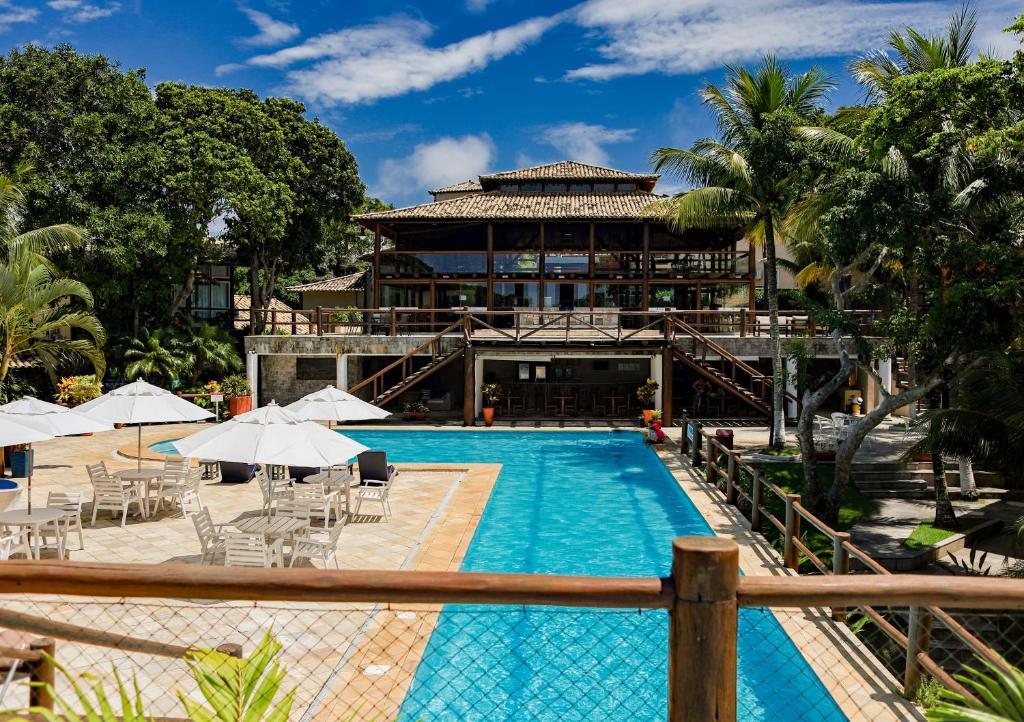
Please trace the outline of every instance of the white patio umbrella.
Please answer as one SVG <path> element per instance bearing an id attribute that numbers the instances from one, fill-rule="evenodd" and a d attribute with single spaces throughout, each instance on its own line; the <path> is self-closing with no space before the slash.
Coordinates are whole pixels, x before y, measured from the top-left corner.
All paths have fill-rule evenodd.
<path id="1" fill-rule="evenodd" d="M 113 390 L 76 408 L 79 413 L 115 423 L 134 424 L 138 425 L 138 468 L 141 468 L 141 424 L 159 422 L 187 422 L 198 421 L 213 417 L 212 413 L 166 390 L 141 380 L 134 382 Z"/>
<path id="2" fill-rule="evenodd" d="M 344 435 L 330 430 L 315 422 L 303 420 L 272 401 L 269 405 L 240 415 L 228 421 L 174 442 L 175 447 L 181 455 L 241 463 L 314 467 L 330 466 L 346 462 L 360 453 L 367 450 L 365 446 Z"/>
<path id="3" fill-rule="evenodd" d="M 334 422 L 384 419 L 391 414 L 349 393 L 330 385 L 325 388 L 309 394 L 283 408 L 305 420 Z"/>
<path id="4" fill-rule="evenodd" d="M 23 444 L 28 444 L 30 449 L 33 442 L 53 439 L 53 434 L 19 423 L 8 415 L 0 414 L 0 446 L 11 446 Z M 30 465 L 27 482 L 28 508 L 31 512 L 31 491 L 32 469 Z"/>
<path id="5" fill-rule="evenodd" d="M 43 401 L 31 396 L 27 396 L 0 406 L 0 412 L 7 415 L 17 422 L 55 436 L 64 436 L 113 430 L 112 422 L 96 419 L 82 413 L 77 409 L 73 409 Z"/>

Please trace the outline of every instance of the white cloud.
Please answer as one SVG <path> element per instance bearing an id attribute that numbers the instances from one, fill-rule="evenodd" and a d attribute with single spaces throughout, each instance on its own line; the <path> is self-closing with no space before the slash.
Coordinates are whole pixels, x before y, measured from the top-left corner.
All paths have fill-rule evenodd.
<path id="1" fill-rule="evenodd" d="M 979 50 L 1000 57 L 1009 59 L 1021 46 L 1018 37 L 1003 30 L 1010 25 L 1023 10 L 1019 0 L 987 0 L 980 10 L 978 27 L 975 36 L 975 44 Z"/>
<path id="2" fill-rule="evenodd" d="M 417 144 L 409 157 L 386 159 L 380 163 L 377 186 L 373 193 L 379 197 L 404 199 L 419 195 L 430 189 L 476 177 L 490 170 L 495 156 L 495 147 L 490 135 L 483 133 L 457 137 L 445 136 L 431 143 Z"/>
<path id="3" fill-rule="evenodd" d="M 467 9 L 471 12 L 478 13 L 484 12 L 487 8 L 494 0 L 466 0 L 465 4 Z"/>
<path id="4" fill-rule="evenodd" d="M 423 20 L 399 16 L 314 37 L 299 45 L 248 59 L 251 65 L 284 69 L 308 61 L 313 65 L 288 71 L 288 90 L 310 100 L 324 104 L 371 102 L 380 98 L 399 96 L 411 91 L 425 90 L 441 82 L 452 80 L 482 69 L 492 62 L 519 51 L 542 36 L 551 27 L 562 20 L 559 16 L 534 18 L 503 28 L 478 35 L 441 47 L 430 47 L 426 43 L 434 28 Z"/>
<path id="5" fill-rule="evenodd" d="M 34 8 L 21 7 L 7 1 L 0 0 L 0 31 L 6 31 L 12 25 L 22 23 L 34 22 L 38 15 L 38 10 Z"/>
<path id="6" fill-rule="evenodd" d="M 630 0 L 589 0 L 576 8 L 576 22 L 595 33 L 602 41 L 596 51 L 608 61 L 571 69 L 566 78 L 602 80 L 651 72 L 675 74 L 697 73 L 729 63 L 750 61 L 769 51 L 787 59 L 843 55 L 878 47 L 893 26 L 908 24 L 919 28 L 943 24 L 954 6 L 937 0 L 891 2 L 847 0 Z"/>
<path id="7" fill-rule="evenodd" d="M 47 4 L 50 8 L 60 13 L 62 21 L 72 23 L 85 23 L 110 16 L 120 11 L 122 3 L 116 2 L 93 3 L 82 0 L 50 0 Z"/>
<path id="8" fill-rule="evenodd" d="M 610 128 L 600 125 L 577 122 L 568 122 L 546 127 L 541 134 L 541 140 L 561 152 L 564 158 L 597 165 L 607 166 L 611 158 L 603 146 L 627 141 L 632 139 L 636 131 L 629 128 Z"/>
<path id="9" fill-rule="evenodd" d="M 290 41 L 298 37 L 301 31 L 298 25 L 278 20 L 265 13 L 240 4 L 239 8 L 256 27 L 258 31 L 257 35 L 241 39 L 242 44 L 257 46 L 270 46 L 279 45 Z"/>
<path id="10" fill-rule="evenodd" d="M 226 63 L 217 66 L 214 71 L 215 75 L 219 77 L 233 73 L 246 68 L 245 63 Z"/>

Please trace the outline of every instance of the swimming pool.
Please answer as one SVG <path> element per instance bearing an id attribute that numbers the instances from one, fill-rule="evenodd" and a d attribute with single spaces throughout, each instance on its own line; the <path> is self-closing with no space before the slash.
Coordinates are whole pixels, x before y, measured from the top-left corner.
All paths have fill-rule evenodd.
<path id="1" fill-rule="evenodd" d="M 677 536 L 713 532 L 652 450 L 636 432 L 344 431 L 370 448 L 387 449 L 390 461 L 421 463 L 500 463 L 504 466 L 463 561 L 462 570 L 610 576 L 665 576 L 671 565 L 671 540 Z M 401 709 L 400 720 L 513 720 L 520 722 L 603 719 L 625 722 L 665 719 L 667 613 L 658 609 L 650 612 L 461 606 L 445 608 Z M 745 608 L 740 617 L 738 708 L 742 720 L 846 720 L 840 710 L 770 612 Z M 793 693 L 800 692 L 800 705 L 793 704 Z"/>
<path id="2" fill-rule="evenodd" d="M 178 452 L 173 443 L 179 439 L 169 439 L 153 443 L 148 445 L 148 450 L 159 454 L 178 455 Z"/>

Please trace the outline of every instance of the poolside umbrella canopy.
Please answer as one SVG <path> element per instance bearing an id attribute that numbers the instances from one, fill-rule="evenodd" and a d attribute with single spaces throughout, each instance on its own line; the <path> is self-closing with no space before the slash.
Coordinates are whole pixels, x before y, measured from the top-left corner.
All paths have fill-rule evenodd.
<path id="1" fill-rule="evenodd" d="M 64 436 L 109 431 L 114 427 L 110 422 L 90 417 L 77 410 L 42 401 L 29 395 L 20 399 L 0 406 L 0 412 L 21 424 L 55 436 Z"/>
<path id="2" fill-rule="evenodd" d="M 212 413 L 166 390 L 148 383 L 141 379 L 109 392 L 78 407 L 77 412 L 87 414 L 92 417 L 115 423 L 132 424 L 138 425 L 138 462 L 141 469 L 141 424 L 161 422 L 190 422 L 204 420 L 213 416 Z"/>
<path id="3" fill-rule="evenodd" d="M 321 467 L 344 463 L 368 448 L 341 434 L 327 429 L 316 422 L 304 420 L 273 402 L 267 406 L 239 415 L 224 423 L 203 430 L 173 443 L 180 455 L 241 463 Z"/>
<path id="4" fill-rule="evenodd" d="M 54 438 L 53 434 L 20 423 L 11 416 L 6 414 L 0 414 L 0 446 L 14 446 L 22 444 L 30 444 L 37 441 L 48 440 Z M 31 511 L 31 467 L 28 478 L 28 507 Z"/>
<path id="5" fill-rule="evenodd" d="M 329 385 L 325 388 L 307 395 L 284 408 L 305 420 L 334 422 L 372 420 L 385 418 L 391 414 L 351 394 Z"/>

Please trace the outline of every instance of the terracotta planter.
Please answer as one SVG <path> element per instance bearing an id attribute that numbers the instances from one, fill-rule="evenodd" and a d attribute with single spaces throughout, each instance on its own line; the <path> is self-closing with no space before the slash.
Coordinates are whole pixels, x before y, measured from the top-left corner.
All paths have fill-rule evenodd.
<path id="1" fill-rule="evenodd" d="M 229 408 L 231 416 L 233 417 L 252 410 L 252 395 L 247 395 L 245 396 L 237 396 L 229 398 Z"/>
<path id="2" fill-rule="evenodd" d="M 403 412 L 403 418 L 406 420 L 424 420 L 427 416 L 427 412 L 410 412 L 406 411 L 408 412 Z"/>
<path id="3" fill-rule="evenodd" d="M 493 425 L 494 418 L 495 414 L 495 409 L 492 407 L 484 407 L 482 410 L 484 422 L 489 427 Z"/>

